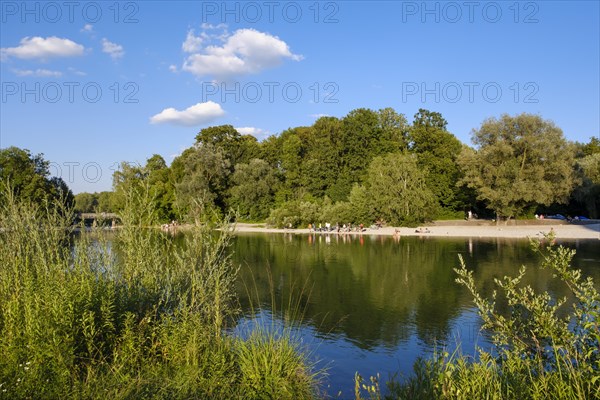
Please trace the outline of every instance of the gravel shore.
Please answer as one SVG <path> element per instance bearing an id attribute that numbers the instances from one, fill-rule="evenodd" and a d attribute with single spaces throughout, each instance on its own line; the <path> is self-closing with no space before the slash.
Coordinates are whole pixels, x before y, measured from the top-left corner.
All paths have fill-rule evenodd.
<path id="1" fill-rule="evenodd" d="M 378 229 L 371 229 L 367 228 L 362 235 L 407 236 L 465 237 L 484 238 L 511 238 L 520 239 L 541 237 L 542 232 L 547 233 L 552 229 L 558 239 L 600 239 L 600 223 L 595 224 L 579 225 L 572 224 L 508 226 L 504 225 L 482 226 L 477 225 L 465 226 L 441 225 L 421 227 L 424 232 L 416 232 L 419 228 L 405 228 L 386 227 Z M 235 232 L 276 233 L 309 234 L 309 229 L 282 229 L 268 228 L 263 224 L 257 224 L 237 223 Z M 358 231 L 345 234 L 358 235 Z M 330 234 L 344 234 L 344 233 L 331 232 Z M 318 232 L 315 234 L 327 234 Z"/>

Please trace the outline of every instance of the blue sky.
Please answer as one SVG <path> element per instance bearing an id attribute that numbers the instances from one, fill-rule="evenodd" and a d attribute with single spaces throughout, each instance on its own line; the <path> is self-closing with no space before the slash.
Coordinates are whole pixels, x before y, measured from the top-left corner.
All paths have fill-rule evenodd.
<path id="1" fill-rule="evenodd" d="M 570 140 L 586 141 L 600 133 L 600 2 L 533 1 L 513 2 L 312 1 L 308 2 L 278 1 L 236 2 L 207 1 L 39 2 L 1 1 L 1 52 L 0 147 L 17 146 L 46 155 L 53 173 L 62 177 L 75 192 L 110 190 L 113 168 L 121 161 L 144 163 L 153 153 L 161 154 L 169 164 L 178 153 L 191 145 L 198 130 L 211 125 L 230 124 L 261 139 L 294 126 L 311 125 L 320 114 L 341 117 L 357 107 L 377 108 L 392 107 L 411 120 L 420 107 L 440 112 L 449 121 L 448 128 L 463 142 L 470 143 L 470 132 L 489 117 L 528 112 L 553 120 Z"/>

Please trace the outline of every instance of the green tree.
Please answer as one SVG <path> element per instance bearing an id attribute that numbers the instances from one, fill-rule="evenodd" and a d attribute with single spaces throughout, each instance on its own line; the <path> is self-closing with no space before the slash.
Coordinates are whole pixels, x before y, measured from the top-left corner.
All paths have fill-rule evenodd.
<path id="1" fill-rule="evenodd" d="M 235 171 L 232 177 L 232 181 L 234 185 L 231 189 L 231 195 L 230 202 L 231 206 L 237 209 L 242 217 L 252 220 L 264 220 L 269 214 L 274 201 L 274 196 L 278 182 L 276 175 L 272 167 L 265 161 L 261 159 L 253 159 L 247 164 L 239 164 L 235 166 Z"/>
<path id="2" fill-rule="evenodd" d="M 285 175 L 285 179 L 286 187 L 291 191 L 289 195 L 292 195 L 296 189 L 301 186 L 302 178 L 302 163 L 304 150 L 303 145 L 301 140 L 295 132 L 290 131 L 289 133 L 284 133 L 286 137 L 282 144 L 281 165 Z"/>
<path id="3" fill-rule="evenodd" d="M 114 211 L 119 212 L 124 209 L 127 201 L 127 196 L 140 196 L 144 189 L 144 185 L 147 175 L 142 167 L 132 163 L 122 162 L 118 170 L 115 171 L 113 175 L 113 201 Z"/>
<path id="4" fill-rule="evenodd" d="M 159 155 L 156 154 L 147 160 L 145 170 L 150 188 L 150 193 L 153 199 L 159 221 L 164 222 L 169 221 L 175 218 L 175 212 L 173 208 L 175 200 L 175 188 L 171 170 L 167 166 L 165 160 Z"/>
<path id="5" fill-rule="evenodd" d="M 211 145 L 222 150 L 225 157 L 229 162 L 231 168 L 240 163 L 246 163 L 251 159 L 259 156 L 260 149 L 256 138 L 250 135 L 241 135 L 232 125 L 222 125 L 203 129 L 196 135 L 196 145 Z"/>
<path id="6" fill-rule="evenodd" d="M 324 196 L 335 183 L 338 177 L 340 167 L 339 146 L 339 140 L 341 132 L 341 124 L 340 120 L 334 117 L 322 117 L 317 120 L 311 128 L 307 131 L 306 148 L 302 171 L 302 186 L 306 188 L 312 195 L 319 198 Z"/>
<path id="7" fill-rule="evenodd" d="M 281 171 L 282 144 L 282 135 L 272 135 L 262 141 L 259 145 L 260 151 L 260 158 L 267 162 L 277 171 Z"/>
<path id="8" fill-rule="evenodd" d="M 561 130 L 552 121 L 544 120 L 539 116 L 524 113 L 516 116 L 503 115 L 498 119 L 492 118 L 485 121 L 478 130 L 474 130 L 472 139 L 477 149 L 464 148 L 458 160 L 465 177 L 460 181 L 477 192 L 478 199 L 485 201 L 490 209 L 494 210 L 499 218 L 509 219 L 518 215 L 528 207 L 540 204 L 549 205 L 555 202 L 563 203 L 567 201 L 576 182 L 574 171 L 574 148 L 565 139 Z"/>
<path id="9" fill-rule="evenodd" d="M 463 145 L 454 135 L 446 130 L 447 121 L 438 113 L 420 109 L 415 118 L 409 134 L 411 151 L 417 155 L 419 166 L 427 171 L 426 180 L 428 186 L 432 191 L 443 209 L 457 210 L 463 208 L 466 201 L 464 189 L 460 189 L 457 184 L 460 177 L 460 171 L 456 161 Z"/>
<path id="10" fill-rule="evenodd" d="M 365 169 L 376 155 L 383 153 L 379 146 L 382 128 L 381 128 L 379 115 L 375 112 L 369 109 L 360 109 L 352 110 L 343 120 L 342 136 L 340 141 L 341 149 L 340 153 L 342 164 L 342 169 L 341 173 L 344 177 L 348 177 L 350 185 L 347 190 L 346 197 L 349 193 L 353 183 L 362 182 Z"/>
<path id="11" fill-rule="evenodd" d="M 211 144 L 196 144 L 195 146 L 187 150 L 173 162 L 172 168 L 175 180 L 175 202 L 179 215 L 199 223 L 203 218 L 210 217 L 212 212 L 219 212 L 225 208 L 226 203 L 227 179 L 230 173 L 230 164 L 223 149 Z"/>
<path id="12" fill-rule="evenodd" d="M 584 205 L 590 218 L 598 218 L 600 209 L 600 152 L 597 152 L 577 160 L 578 169 L 583 183 L 577 187 L 574 192 L 574 197 L 576 201 Z"/>
<path id="13" fill-rule="evenodd" d="M 19 148 L 15 146 L 0 150 L 0 182 L 9 184 L 17 196 L 35 203 L 41 203 L 47 201 L 52 204 L 54 200 L 59 200 L 68 206 L 74 206 L 74 197 L 71 191 L 61 177 L 50 177 L 50 173 L 49 169 L 50 163 L 43 158 L 43 154 L 32 155 L 29 150 Z"/>
<path id="14" fill-rule="evenodd" d="M 97 194 L 97 207 L 96 212 L 115 212 L 116 209 L 114 205 L 114 193 L 110 191 L 105 191 Z"/>
<path id="15" fill-rule="evenodd" d="M 368 167 L 367 189 L 372 201 L 375 216 L 393 224 L 410 225 L 432 218 L 436 207 L 435 197 L 427 186 L 423 170 L 419 167 L 415 156 L 403 153 L 392 153 L 375 158 Z"/>
<path id="16" fill-rule="evenodd" d="M 349 201 L 352 218 L 351 222 L 356 223 L 371 224 L 376 219 L 372 200 L 367 190 L 363 185 L 355 184 L 352 189 L 349 196 Z"/>
<path id="17" fill-rule="evenodd" d="M 582 145 L 582 148 L 583 156 L 587 156 L 595 154 L 600 153 L 600 139 L 597 138 L 599 137 L 591 137 L 589 143 Z"/>
<path id="18" fill-rule="evenodd" d="M 90 213 L 95 211 L 97 206 L 98 202 L 97 196 L 95 194 L 83 192 L 75 195 L 75 211 L 82 213 Z"/>
<path id="19" fill-rule="evenodd" d="M 407 150 L 409 143 L 409 128 L 406 117 L 402 114 L 398 114 L 393 108 L 385 108 L 378 111 L 379 127 L 381 130 L 380 143 L 381 151 L 386 153 L 391 152 L 398 152 Z"/>

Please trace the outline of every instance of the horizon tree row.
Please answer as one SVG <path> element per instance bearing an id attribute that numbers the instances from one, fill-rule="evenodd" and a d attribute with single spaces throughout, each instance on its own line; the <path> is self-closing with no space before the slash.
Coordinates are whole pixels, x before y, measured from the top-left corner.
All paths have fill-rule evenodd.
<path id="1" fill-rule="evenodd" d="M 567 142 L 560 127 L 538 115 L 524 114 L 486 119 L 472 134 L 473 148 L 463 144 L 447 129 L 447 122 L 440 113 L 419 108 L 412 122 L 391 108 L 373 110 L 361 108 L 350 111 L 344 118 L 322 117 L 309 126 L 291 128 L 260 142 L 252 135 L 241 135 L 231 124 L 204 128 L 196 135 L 195 142 L 168 166 L 160 155 L 153 155 L 144 166 L 123 162 L 113 176 L 113 192 L 81 193 L 74 197 L 78 211 L 119 211 L 124 206 L 126 193 L 134 192 L 151 196 L 155 209 L 149 224 L 174 220 L 193 222 L 220 217 L 233 209 L 244 221 L 265 221 L 280 226 L 296 226 L 320 222 L 369 224 L 377 220 L 397 225 L 411 225 L 433 219 L 462 218 L 469 209 L 481 216 L 505 220 L 532 216 L 536 213 L 560 212 L 597 218 L 600 210 L 600 140 L 594 137 L 586 144 Z M 0 178 L 21 182 L 23 174 L 31 174 L 31 168 L 13 169 L 15 148 L 2 150 Z M 33 166 L 43 161 L 42 155 L 32 156 L 25 152 Z"/>

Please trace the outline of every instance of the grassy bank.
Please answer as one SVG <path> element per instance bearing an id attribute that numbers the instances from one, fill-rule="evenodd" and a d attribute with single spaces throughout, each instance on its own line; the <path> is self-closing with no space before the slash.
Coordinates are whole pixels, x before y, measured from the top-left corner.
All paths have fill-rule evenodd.
<path id="1" fill-rule="evenodd" d="M 258 332 L 244 340 L 224 333 L 234 319 L 237 309 L 233 286 L 237 273 L 227 254 L 231 232 L 224 228 L 215 236 L 212 226 L 196 227 L 186 234 L 184 246 L 175 246 L 171 238 L 153 229 L 140 228 L 150 217 L 143 196 L 129 198 L 123 217 L 124 225 L 109 242 L 102 234 L 82 234 L 73 241 L 70 212 L 57 206 L 47 207 L 20 201 L 4 191 L 0 208 L 0 286 L 0 398 L 310 398 L 316 396 L 316 379 L 305 356 L 292 339 L 267 331 Z"/>

